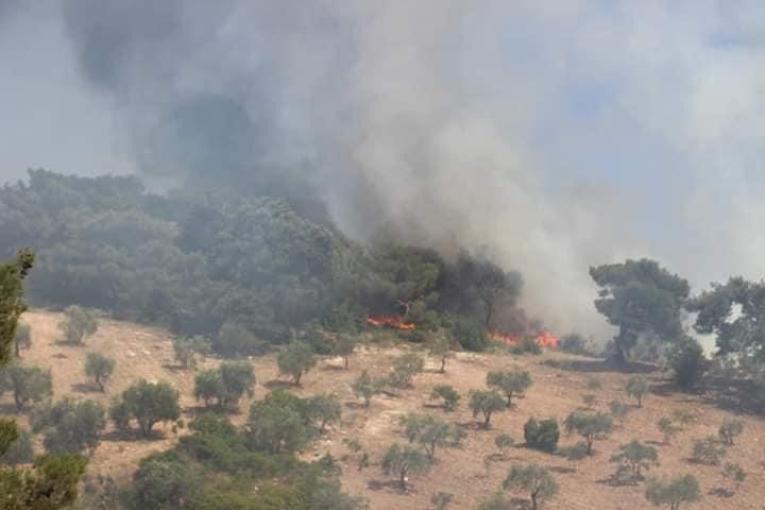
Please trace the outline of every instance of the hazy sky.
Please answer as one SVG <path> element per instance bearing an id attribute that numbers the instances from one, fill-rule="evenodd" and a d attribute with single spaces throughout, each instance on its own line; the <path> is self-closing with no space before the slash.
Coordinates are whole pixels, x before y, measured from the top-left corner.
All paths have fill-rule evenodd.
<path id="1" fill-rule="evenodd" d="M 761 279 L 765 266 L 765 5 L 761 0 L 594 0 L 362 1 L 316 0 L 293 2 L 225 0 L 218 4 L 173 1 L 173 37 L 145 30 L 162 57 L 142 56 L 114 72 L 125 83 L 105 85 L 81 69 L 94 50 L 86 30 L 125 19 L 144 27 L 135 11 L 152 2 L 126 0 L 117 11 L 87 0 L 25 2 L 0 0 L 0 178 L 18 179 L 29 166 L 82 174 L 141 171 L 142 163 L 136 154 L 138 112 L 151 110 L 155 102 L 202 89 L 233 98 L 250 113 L 267 102 L 280 142 L 302 158 L 349 169 L 345 175 L 366 179 L 386 214 L 403 225 L 421 217 L 421 228 L 441 244 L 449 234 L 470 247 L 487 244 L 498 259 L 521 268 L 540 291 L 534 300 L 539 311 L 553 294 L 572 294 L 572 301 L 589 292 L 586 265 L 639 254 L 656 257 L 700 286 L 736 272 Z M 353 221 L 358 204 L 336 179 L 322 190 L 338 222 L 353 235 L 366 227 Z M 140 34 L 122 37 L 128 49 L 143 48 Z M 61 4 L 73 8 L 66 22 L 60 11 Z M 93 19 L 80 23 L 80 15 L 94 11 Z M 576 316 L 575 305 L 562 311 Z M 504 213 L 513 221 L 498 221 Z"/>

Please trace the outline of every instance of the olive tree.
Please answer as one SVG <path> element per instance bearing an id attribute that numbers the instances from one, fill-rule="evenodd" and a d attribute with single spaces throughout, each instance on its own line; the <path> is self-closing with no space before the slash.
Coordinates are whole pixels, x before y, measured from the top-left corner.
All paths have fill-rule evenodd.
<path id="1" fill-rule="evenodd" d="M 372 397 L 381 392 L 382 383 L 379 381 L 373 380 L 365 369 L 354 381 L 351 386 L 352 391 L 357 397 L 362 399 L 365 407 L 369 407 Z"/>
<path id="2" fill-rule="evenodd" d="M 588 413 L 574 412 L 569 415 L 564 422 L 567 432 L 575 432 L 582 436 L 586 444 L 586 451 L 587 455 L 592 455 L 592 446 L 595 440 L 605 439 L 610 434 L 613 429 L 613 420 L 610 415 L 603 413 Z"/>
<path id="3" fill-rule="evenodd" d="M 85 372 L 87 376 L 92 378 L 102 393 L 105 391 L 105 384 L 111 376 L 115 368 L 116 364 L 114 360 L 96 352 L 89 352 L 86 358 L 85 367 Z"/>
<path id="4" fill-rule="evenodd" d="M 658 453 L 655 447 L 643 444 L 636 440 L 633 441 L 620 447 L 619 451 L 611 457 L 611 461 L 619 464 L 615 478 L 621 480 L 632 482 L 636 482 L 643 479 L 643 472 L 659 464 L 658 459 Z"/>
<path id="5" fill-rule="evenodd" d="M 484 419 L 482 426 L 487 430 L 490 426 L 490 422 L 491 418 L 494 413 L 503 411 L 507 409 L 507 404 L 505 400 L 497 391 L 491 390 L 486 391 L 481 390 L 470 392 L 470 401 L 469 405 L 475 418 L 482 414 Z"/>
<path id="6" fill-rule="evenodd" d="M 214 403 L 219 408 L 223 408 L 226 393 L 221 376 L 220 370 L 216 369 L 209 369 L 196 374 L 195 378 L 194 395 L 195 398 L 204 402 L 205 407 L 211 407 Z"/>
<path id="7" fill-rule="evenodd" d="M 293 341 L 284 348 L 277 356 L 277 363 L 280 373 L 291 376 L 294 385 L 299 386 L 302 376 L 313 368 L 317 363 L 313 350 L 309 344 L 301 341 Z"/>
<path id="8" fill-rule="evenodd" d="M 440 336 L 430 346 L 429 352 L 431 356 L 438 358 L 440 362 L 440 366 L 439 373 L 446 373 L 446 365 L 448 358 L 452 357 L 453 353 L 451 349 L 451 342 L 449 338 L 445 336 Z"/>
<path id="9" fill-rule="evenodd" d="M 382 463 L 383 472 L 387 475 L 396 475 L 402 491 L 408 490 L 408 477 L 411 475 L 425 474 L 430 470 L 432 463 L 427 454 L 420 449 L 407 445 L 402 445 L 395 443 L 389 447 L 383 458 Z"/>
<path id="10" fill-rule="evenodd" d="M 719 443 L 716 437 L 712 436 L 709 436 L 705 438 L 696 440 L 693 443 L 692 459 L 697 463 L 709 465 L 719 465 L 723 457 L 726 455 L 727 451 L 725 445 Z"/>
<path id="11" fill-rule="evenodd" d="M 672 510 L 678 510 L 683 503 L 690 503 L 698 501 L 701 497 L 701 491 L 697 479 L 692 475 L 689 474 L 669 479 L 652 479 L 647 483 L 645 495 L 646 499 L 655 506 L 665 506 Z"/>
<path id="12" fill-rule="evenodd" d="M 513 396 L 520 396 L 531 386 L 532 380 L 528 371 L 523 371 L 516 369 L 510 371 L 494 371 L 487 373 L 486 382 L 488 386 L 504 393 L 507 399 L 507 407 L 511 409 Z"/>
<path id="13" fill-rule="evenodd" d="M 222 405 L 226 407 L 236 407 L 241 399 L 245 394 L 249 396 L 254 395 L 254 388 L 256 381 L 256 376 L 252 364 L 247 361 L 227 361 L 222 363 L 219 367 L 220 376 L 224 391 L 224 396 Z"/>
<path id="14" fill-rule="evenodd" d="M 513 465 L 502 486 L 506 490 L 523 492 L 529 495 L 532 510 L 537 510 L 543 503 L 556 495 L 559 490 L 559 486 L 551 472 L 542 466 L 535 464 L 529 464 L 527 465 Z"/>
<path id="15" fill-rule="evenodd" d="M 340 420 L 342 413 L 342 405 L 337 397 L 332 394 L 323 393 L 309 398 L 307 404 L 308 410 L 308 414 L 311 420 L 318 423 L 319 432 L 323 434 L 328 423 L 337 422 Z"/>
<path id="16" fill-rule="evenodd" d="M 79 344 L 83 343 L 85 339 L 95 333 L 98 327 L 98 323 L 94 315 L 86 309 L 79 306 L 74 305 L 67 308 L 64 313 L 64 320 L 59 324 L 59 328 L 62 332 L 64 336 L 64 342 L 70 344 Z"/>
<path id="17" fill-rule="evenodd" d="M 412 381 L 415 375 L 422 372 L 424 368 L 424 359 L 419 355 L 412 353 L 408 353 L 400 356 L 394 359 L 392 365 L 392 370 L 389 376 L 388 381 L 391 386 L 395 388 L 410 388 L 412 385 Z"/>
<path id="18" fill-rule="evenodd" d="M 52 378 L 50 370 L 44 370 L 38 367 L 32 366 L 27 366 L 17 363 L 13 363 L 5 367 L 0 374 L 0 395 L 4 389 L 12 393 L 17 412 L 20 412 L 30 405 L 30 403 L 39 403 L 46 400 L 52 396 Z"/>
<path id="19" fill-rule="evenodd" d="M 442 406 L 446 412 L 454 411 L 458 407 L 461 396 L 454 387 L 447 385 L 436 385 L 432 391 L 430 397 L 434 399 L 438 398 L 442 400 Z"/>
<path id="20" fill-rule="evenodd" d="M 343 357 L 344 367 L 348 371 L 349 365 L 349 359 L 353 354 L 358 343 L 356 337 L 350 334 L 344 333 L 338 335 L 332 347 L 332 353 L 336 356 Z"/>
<path id="21" fill-rule="evenodd" d="M 721 441 L 728 446 L 732 446 L 734 443 L 734 439 L 743 432 L 744 426 L 744 420 L 732 418 L 725 418 L 719 428 L 718 435 Z"/>
<path id="22" fill-rule="evenodd" d="M 436 449 L 446 447 L 458 447 L 464 435 L 462 430 L 448 423 L 440 418 L 429 415 L 408 414 L 402 417 L 400 421 L 404 428 L 405 434 L 410 443 L 417 443 L 422 445 L 430 460 L 434 460 Z"/>
<path id="23" fill-rule="evenodd" d="M 666 444 L 670 444 L 673 437 L 681 430 L 680 426 L 676 425 L 670 417 L 664 416 L 657 421 L 657 427 L 659 431 L 663 434 L 664 442 Z"/>
<path id="24" fill-rule="evenodd" d="M 105 411 L 101 405 L 93 401 L 76 402 L 70 399 L 64 399 L 37 413 L 33 420 L 33 431 L 42 432 L 44 437 L 44 444 L 47 451 L 54 454 L 71 453 L 79 453 L 96 447 L 99 441 L 100 435 L 106 425 Z"/>
<path id="25" fill-rule="evenodd" d="M 634 376 L 629 379 L 625 387 L 626 394 L 637 401 L 638 407 L 642 407 L 642 401 L 644 396 L 648 391 L 649 387 L 646 379 L 640 376 Z"/>
<path id="26" fill-rule="evenodd" d="M 122 429 L 129 425 L 130 419 L 135 419 L 139 426 L 140 433 L 145 437 L 150 436 L 153 428 L 157 423 L 176 420 L 180 415 L 180 409 L 178 401 L 179 396 L 177 391 L 167 383 L 163 382 L 154 383 L 142 379 L 123 392 L 120 398 L 112 407 L 110 414 L 117 427 Z"/>

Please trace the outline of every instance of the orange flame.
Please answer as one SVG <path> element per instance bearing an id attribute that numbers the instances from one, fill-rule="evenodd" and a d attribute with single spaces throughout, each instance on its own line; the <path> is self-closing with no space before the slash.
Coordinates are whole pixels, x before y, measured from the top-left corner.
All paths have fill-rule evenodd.
<path id="1" fill-rule="evenodd" d="M 399 330 L 410 331 L 415 329 L 415 324 L 406 321 L 403 316 L 397 315 L 369 315 L 366 321 L 368 325 L 376 327 L 387 327 Z"/>
<path id="2" fill-rule="evenodd" d="M 489 335 L 491 340 L 503 343 L 509 346 L 516 346 L 522 341 L 523 337 L 522 335 L 512 335 L 500 331 L 494 330 L 489 332 Z M 557 337 L 548 331 L 541 331 L 535 336 L 535 341 L 539 346 L 544 348 L 555 349 L 558 347 L 559 341 Z"/>

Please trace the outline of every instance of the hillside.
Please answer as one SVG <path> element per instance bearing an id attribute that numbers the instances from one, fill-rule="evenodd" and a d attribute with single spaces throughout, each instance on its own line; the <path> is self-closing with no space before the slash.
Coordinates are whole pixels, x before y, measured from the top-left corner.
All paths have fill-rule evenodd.
<path id="1" fill-rule="evenodd" d="M 538 462 L 553 471 L 561 487 L 559 495 L 544 508 L 554 509 L 634 509 L 650 507 L 643 495 L 643 485 L 613 487 L 606 482 L 617 466 L 608 460 L 620 445 L 637 438 L 657 445 L 661 465 L 650 474 L 692 473 L 699 479 L 704 497 L 691 508 L 706 509 L 730 508 L 745 509 L 763 508 L 765 497 L 765 420 L 746 415 L 744 431 L 724 460 L 741 464 L 749 476 L 735 496 L 723 498 L 709 493 L 725 484 L 720 468 L 689 463 L 693 440 L 714 434 L 727 413 L 702 401 L 702 397 L 671 392 L 659 371 L 646 374 L 653 388 L 640 409 L 633 408 L 608 439 L 595 442 L 596 455 L 577 462 L 519 447 L 511 448 L 505 460 L 485 461 L 497 451 L 493 439 L 500 433 L 509 433 L 518 445 L 523 443 L 523 426 L 530 416 L 563 418 L 581 406 L 588 380 L 595 376 L 602 385 L 595 407 L 607 411 L 607 403 L 613 400 L 629 401 L 623 390 L 629 375 L 604 370 L 598 362 L 557 353 L 522 357 L 500 354 L 459 354 L 448 362 L 446 374 L 436 373 L 437 363 L 431 358 L 424 372 L 415 378 L 414 387 L 396 397 L 384 394 L 375 397 L 368 409 L 359 406 L 349 386 L 364 368 L 374 375 L 383 375 L 390 369 L 390 359 L 402 349 L 380 341 L 361 349 L 350 359 L 350 369 L 344 371 L 341 359 L 325 358 L 303 378 L 302 387 L 294 390 L 301 396 L 334 391 L 344 404 L 343 419 L 303 455 L 315 459 L 328 452 L 343 462 L 343 485 L 348 492 L 366 496 L 375 510 L 430 509 L 430 495 L 441 490 L 456 495 L 452 508 L 471 509 L 500 486 L 513 462 Z M 180 391 L 185 421 L 191 420 L 198 405 L 192 396 L 194 371 L 177 369 L 167 331 L 104 319 L 100 320 L 98 331 L 81 348 L 58 343 L 61 314 L 34 309 L 23 316 L 32 329 L 32 348 L 21 353 L 25 362 L 52 369 L 54 398 L 66 397 L 95 399 L 107 405 L 113 397 L 139 378 L 168 381 Z M 387 447 L 395 441 L 405 442 L 397 419 L 408 412 L 431 412 L 463 426 L 468 435 L 460 449 L 441 449 L 435 466 L 428 475 L 412 477 L 409 494 L 402 494 L 382 472 L 378 464 Z M 475 429 L 475 421 L 466 405 L 468 391 L 483 388 L 487 371 L 516 365 L 530 372 L 534 385 L 510 412 L 496 414 L 488 431 Z M 119 439 L 109 426 L 88 467 L 88 477 L 111 476 L 120 484 L 127 483 L 139 460 L 152 452 L 169 448 L 185 430 L 158 426 L 163 437 L 149 442 Z M 98 351 L 117 360 L 117 369 L 104 394 L 97 392 L 84 375 L 83 364 L 88 351 Z M 271 388 L 287 384 L 279 380 L 273 355 L 253 359 L 258 381 L 255 398 L 263 398 Z M 655 422 L 679 410 L 691 412 L 696 417 L 668 446 L 663 443 Z M 452 384 L 463 396 L 459 411 L 449 414 L 428 404 L 431 388 L 437 384 Z M 372 465 L 359 471 L 342 439 L 357 439 L 371 456 Z M 573 361 L 578 370 L 555 369 L 550 361 Z M 244 405 L 238 414 L 230 416 L 234 424 L 244 423 L 248 409 Z M 572 446 L 579 437 L 562 434 L 560 446 Z M 13 412 L 8 394 L 2 398 L 2 414 Z M 220 361 L 208 358 L 198 368 L 213 367 Z"/>

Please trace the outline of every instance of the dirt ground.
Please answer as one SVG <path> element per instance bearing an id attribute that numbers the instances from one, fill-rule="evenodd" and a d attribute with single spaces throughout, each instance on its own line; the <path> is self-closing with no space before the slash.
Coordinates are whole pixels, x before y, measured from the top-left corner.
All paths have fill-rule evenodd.
<path id="1" fill-rule="evenodd" d="M 302 396 L 332 391 L 345 403 L 342 423 L 328 427 L 328 433 L 303 455 L 314 459 L 328 452 L 343 461 L 342 483 L 348 492 L 365 496 L 373 510 L 429 509 L 431 494 L 441 491 L 454 494 L 453 509 L 474 509 L 480 501 L 497 491 L 513 463 L 538 462 L 554 472 L 561 492 L 544 507 L 551 510 L 603 509 L 630 510 L 653 508 L 644 500 L 644 486 L 612 486 L 607 481 L 617 467 L 608 460 L 620 445 L 637 438 L 657 445 L 661 463 L 648 474 L 663 477 L 691 472 L 699 479 L 704 497 L 690 509 L 765 509 L 765 420 L 744 415 L 745 429 L 723 461 L 739 463 L 749 475 L 734 497 L 721 497 L 712 493 L 726 484 L 719 467 L 689 463 L 693 440 L 714 434 L 727 413 L 703 402 L 701 397 L 669 392 L 660 373 L 647 373 L 653 392 L 644 398 L 643 407 L 632 409 L 608 439 L 595 442 L 595 455 L 577 462 L 519 447 L 512 447 L 504 460 L 487 461 L 497 452 L 493 439 L 500 433 L 510 434 L 517 443 L 523 444 L 523 425 L 530 416 L 563 418 L 581 406 L 588 379 L 596 377 L 602 385 L 595 407 L 605 411 L 610 400 L 630 401 L 623 391 L 628 375 L 604 370 L 600 364 L 556 353 L 525 357 L 460 353 L 449 361 L 446 374 L 437 373 L 437 360 L 430 359 L 425 373 L 416 376 L 413 387 L 397 396 L 377 395 L 368 409 L 359 406 L 349 387 L 363 368 L 378 376 L 388 372 L 391 360 L 401 349 L 380 346 L 361 349 L 351 359 L 349 371 L 343 370 L 341 359 L 325 359 L 303 378 L 302 387 L 294 390 Z M 108 405 L 115 396 L 140 378 L 168 381 L 180 391 L 185 421 L 191 419 L 198 403 L 192 398 L 194 371 L 175 368 L 169 334 L 162 330 L 102 319 L 98 331 L 79 348 L 58 343 L 60 314 L 35 309 L 26 313 L 23 319 L 32 326 L 32 348 L 22 353 L 25 362 L 52 369 L 55 398 L 95 399 Z M 380 469 L 379 462 L 387 447 L 395 441 L 404 442 L 397 418 L 409 412 L 438 414 L 466 429 L 467 436 L 461 448 L 439 450 L 435 466 L 427 475 L 412 477 L 410 491 L 404 495 Z M 512 410 L 493 416 L 491 430 L 478 430 L 466 404 L 468 391 L 483 388 L 487 370 L 518 366 L 530 371 L 534 384 L 523 399 L 518 400 Z M 90 460 L 88 475 L 111 475 L 118 483 L 127 483 L 142 456 L 170 447 L 185 430 L 173 432 L 170 426 L 158 426 L 159 438 L 148 441 L 119 440 L 110 427 Z M 83 363 L 88 351 L 98 351 L 117 360 L 117 368 L 103 395 L 84 376 Z M 655 422 L 678 409 L 693 412 L 696 418 L 666 446 Z M 446 414 L 427 398 L 435 384 L 451 384 L 464 396 L 458 411 Z M 255 398 L 262 398 L 278 378 L 274 358 L 269 356 L 253 360 L 258 380 Z M 360 471 L 343 439 L 357 439 L 371 456 L 372 465 Z M 550 361 L 580 361 L 575 370 L 551 367 Z M 8 395 L 0 400 L 0 412 L 8 414 L 13 410 Z M 232 421 L 243 424 L 248 412 L 246 403 Z M 560 446 L 572 446 L 579 438 L 562 434 Z M 215 366 L 218 360 L 205 360 L 198 369 Z"/>

